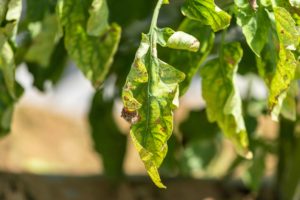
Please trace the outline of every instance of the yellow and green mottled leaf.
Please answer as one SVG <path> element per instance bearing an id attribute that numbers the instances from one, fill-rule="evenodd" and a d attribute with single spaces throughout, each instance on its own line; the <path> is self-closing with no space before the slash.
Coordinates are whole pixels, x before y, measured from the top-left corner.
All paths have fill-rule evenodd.
<path id="1" fill-rule="evenodd" d="M 201 70 L 202 80 L 202 93 L 207 105 L 207 111 L 208 119 L 212 122 L 217 122 L 219 126 L 227 138 L 229 138 L 233 143 L 238 153 L 247 158 L 251 158 L 252 154 L 248 148 L 248 138 L 242 112 L 242 102 L 237 88 L 234 82 L 238 66 L 243 54 L 243 51 L 239 43 L 230 43 L 223 46 L 220 50 L 220 57 L 212 60 L 205 65 Z"/>
<path id="2" fill-rule="evenodd" d="M 268 102 L 268 106 L 271 113 L 272 119 L 277 121 L 281 110 L 282 104 L 285 98 L 291 82 L 294 78 L 297 65 L 297 62 L 292 52 L 288 50 L 282 45 L 280 47 L 279 56 L 279 60 L 277 64 L 276 71 L 271 83 L 270 88 L 270 92 Z"/>
<path id="3" fill-rule="evenodd" d="M 159 60 L 156 56 L 151 53 L 149 37 L 147 35 L 143 35 L 141 44 L 138 50 L 123 90 L 122 97 L 124 105 L 122 116 L 132 124 L 130 133 L 132 137 L 135 146 L 138 151 L 141 158 L 149 175 L 155 184 L 161 188 L 165 188 L 161 181 L 158 170 L 167 152 L 167 142 L 172 133 L 173 127 L 173 109 L 178 105 L 178 92 L 179 84 L 184 78 L 184 74 L 163 61 Z"/>
<path id="4" fill-rule="evenodd" d="M 69 54 L 76 64 L 89 80 L 91 80 L 95 88 L 99 88 L 104 80 L 109 70 L 112 63 L 114 54 L 115 54 L 120 40 L 121 32 L 121 28 L 117 24 L 113 24 L 100 36 L 91 36 L 86 29 L 90 15 L 88 11 L 91 5 L 91 0 L 82 1 L 78 0 L 61 0 L 58 4 L 58 14 L 60 17 L 60 23 L 64 29 L 65 43 L 66 48 Z M 107 23 L 105 16 L 103 19 L 93 20 L 93 23 L 99 23 L 98 25 L 94 24 L 90 25 L 90 31 L 97 31 L 97 28 L 103 23 Z"/>
<path id="5" fill-rule="evenodd" d="M 290 14 L 285 8 L 279 7 L 274 7 L 274 14 L 275 16 L 277 33 L 279 38 L 280 43 L 286 48 L 290 50 L 296 50 L 300 40 L 300 35 L 298 30 L 297 30 L 295 22 Z"/>
<path id="6" fill-rule="evenodd" d="M 209 25 L 215 32 L 226 28 L 230 25 L 231 17 L 229 14 L 219 8 L 214 2 L 214 0 L 186 0 L 182 8 L 182 13 L 187 17 L 193 20 L 199 21 L 201 25 Z"/>

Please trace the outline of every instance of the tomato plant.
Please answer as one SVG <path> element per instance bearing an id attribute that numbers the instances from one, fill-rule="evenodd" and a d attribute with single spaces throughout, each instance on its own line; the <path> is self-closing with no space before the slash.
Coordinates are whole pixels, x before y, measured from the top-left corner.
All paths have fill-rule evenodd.
<path id="1" fill-rule="evenodd" d="M 15 81 L 15 68 L 24 62 L 34 78 L 34 86 L 43 91 L 45 82 L 50 81 L 54 86 L 60 79 L 68 60 L 72 60 L 94 87 L 96 91 L 89 116 L 96 150 L 102 155 L 105 171 L 108 176 L 116 178 L 122 176 L 122 165 L 126 144 L 126 136 L 122 135 L 114 122 L 112 113 L 114 101 L 121 97 L 124 106 L 121 115 L 131 125 L 130 136 L 151 179 L 159 188 L 166 188 L 160 179 L 159 168 L 182 171 L 180 162 L 184 162 L 186 149 L 194 147 L 201 141 L 209 141 L 211 146 L 202 151 L 214 149 L 218 131 L 232 142 L 239 157 L 234 166 L 251 159 L 252 164 L 248 171 L 250 175 L 250 186 L 257 187 L 263 176 L 264 160 L 268 153 L 277 154 L 279 158 L 278 183 L 289 182 L 289 191 L 282 189 L 284 198 L 292 198 L 298 186 L 300 175 L 296 170 L 300 165 L 296 155 L 299 147 L 296 125 L 298 121 L 297 112 L 298 83 L 300 64 L 300 31 L 300 2 L 296 0 L 161 0 L 153 1 L 131 0 L 84 0 L 2 0 L 0 4 L 0 78 L 1 82 L 0 109 L 0 132 L 2 136 L 9 132 L 14 105 L 23 93 L 22 87 Z M 179 98 L 185 94 L 195 77 L 200 77 L 202 96 L 206 103 L 205 110 L 189 114 L 190 118 L 179 127 L 181 136 L 175 135 L 173 113 L 179 105 Z M 236 80 L 237 76 L 245 76 L 250 75 L 261 78 L 268 89 L 268 96 L 266 100 L 256 99 L 250 92 L 246 98 L 242 98 Z M 265 141 L 255 135 L 258 116 L 269 115 L 275 121 L 280 121 L 281 129 L 278 141 Z M 114 84 L 114 94 L 106 98 L 102 91 L 108 87 L 109 77 L 116 77 Z M 284 170 L 295 170 L 295 177 L 285 176 Z M 180 159 L 175 154 L 178 148 L 181 153 Z M 198 154 L 205 157 L 204 152 Z M 117 156 L 112 160 L 111 155 Z"/>

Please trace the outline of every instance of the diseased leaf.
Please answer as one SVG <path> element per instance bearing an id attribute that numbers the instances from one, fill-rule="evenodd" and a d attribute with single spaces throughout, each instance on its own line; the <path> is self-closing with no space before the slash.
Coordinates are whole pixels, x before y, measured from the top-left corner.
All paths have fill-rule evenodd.
<path id="1" fill-rule="evenodd" d="M 278 121 L 278 117 L 280 113 L 283 101 L 285 98 L 287 93 L 286 93 L 290 85 L 292 80 L 294 79 L 295 72 L 297 65 L 297 63 L 294 56 L 292 52 L 288 50 L 282 45 L 280 46 L 279 57 L 279 61 L 278 61 L 275 74 L 271 82 L 270 88 L 270 92 L 268 102 L 268 106 L 273 120 Z"/>
<path id="2" fill-rule="evenodd" d="M 299 32 L 296 27 L 295 22 L 288 11 L 284 8 L 280 7 L 275 7 L 274 10 L 274 14 L 275 16 L 277 33 L 281 44 L 283 44 L 284 48 L 291 50 L 296 50 L 300 40 L 300 36 Z"/>
<path id="3" fill-rule="evenodd" d="M 199 21 L 202 25 L 209 25 L 215 32 L 224 29 L 230 25 L 231 17 L 229 14 L 222 10 L 216 5 L 215 6 L 214 0 L 186 0 L 182 8 L 182 13 L 187 17 L 193 20 Z"/>
<path id="4" fill-rule="evenodd" d="M 253 10 L 253 9 L 249 4 L 248 0 L 235 0 L 235 4 L 236 4 L 238 8 L 237 11 L 237 21 L 238 25 L 242 27 L 242 30 L 248 44 L 254 53 L 258 56 L 260 56 L 260 52 L 261 52 L 267 40 L 270 27 L 271 26 L 270 21 L 268 15 L 265 10 L 264 7 L 260 7 L 256 10 Z"/>
<path id="5" fill-rule="evenodd" d="M 202 93 L 207 105 L 207 111 L 208 119 L 212 122 L 217 122 L 223 132 L 233 143 L 238 153 L 247 158 L 252 158 L 252 153 L 248 149 L 248 138 L 242 113 L 242 103 L 238 91 L 234 82 L 238 64 L 242 58 L 243 52 L 239 43 L 230 43 L 223 46 L 220 53 L 220 58 L 214 59 L 206 64 L 201 71 L 202 79 Z"/>
<path id="6" fill-rule="evenodd" d="M 199 48 L 200 44 L 198 40 L 193 36 L 182 31 L 178 31 L 176 32 L 170 28 L 165 28 L 161 29 L 157 29 L 158 41 L 159 44 L 164 47 L 168 47 L 173 49 L 186 50 L 194 52 L 197 52 Z"/>
<path id="7" fill-rule="evenodd" d="M 209 27 L 205 26 L 199 26 L 198 22 L 193 20 L 185 19 L 180 26 L 179 30 L 193 35 L 197 38 L 201 45 L 199 49 L 196 53 L 184 51 L 172 50 L 169 55 L 170 59 L 169 58 L 169 63 L 174 66 L 181 71 L 185 73 L 186 77 L 184 81 L 180 83 L 180 96 L 182 96 L 187 90 L 190 84 L 192 79 L 197 72 L 202 63 L 203 63 L 209 54 L 213 46 L 214 40 L 214 34 Z"/>
<path id="8" fill-rule="evenodd" d="M 93 0 L 91 7 L 89 11 L 90 16 L 88 20 L 87 27 L 87 31 L 89 35 L 94 36 L 100 36 L 106 31 L 109 29 L 108 18 L 109 17 L 108 8 L 106 1 L 107 0 Z M 101 18 L 101 23 L 99 23 L 99 21 Z"/>
<path id="9" fill-rule="evenodd" d="M 142 40 L 124 87 L 122 96 L 124 105 L 122 116 L 132 124 L 130 133 L 135 146 L 151 178 L 156 185 L 161 188 L 165 188 L 161 181 L 158 170 L 167 152 L 167 141 L 170 137 L 173 129 L 173 109 L 178 105 L 178 85 L 184 78 L 184 74 L 166 63 L 160 60 L 155 56 L 151 54 L 149 37 L 146 35 L 142 35 Z"/>
<path id="10" fill-rule="evenodd" d="M 112 63 L 114 54 L 115 54 L 120 39 L 121 29 L 117 24 L 112 24 L 107 31 L 98 37 L 89 35 L 86 28 L 89 17 L 88 8 L 90 8 L 91 0 L 84 1 L 76 0 L 61 0 L 58 5 L 58 13 L 60 17 L 60 22 L 64 30 L 65 36 L 65 45 L 68 52 L 71 57 L 80 69 L 85 75 L 91 81 L 95 88 L 99 88 L 107 74 Z M 106 18 L 97 20 L 99 24 L 106 23 Z M 93 24 L 94 29 L 98 25 Z"/>

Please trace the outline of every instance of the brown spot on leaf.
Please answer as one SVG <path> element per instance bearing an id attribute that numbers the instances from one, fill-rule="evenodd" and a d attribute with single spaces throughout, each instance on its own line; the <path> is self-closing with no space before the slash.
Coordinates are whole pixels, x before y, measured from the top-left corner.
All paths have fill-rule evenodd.
<path id="1" fill-rule="evenodd" d="M 121 113 L 121 117 L 131 124 L 135 124 L 136 123 L 140 120 L 140 116 L 139 116 L 137 111 L 129 111 L 128 109 L 124 108 L 123 108 Z"/>

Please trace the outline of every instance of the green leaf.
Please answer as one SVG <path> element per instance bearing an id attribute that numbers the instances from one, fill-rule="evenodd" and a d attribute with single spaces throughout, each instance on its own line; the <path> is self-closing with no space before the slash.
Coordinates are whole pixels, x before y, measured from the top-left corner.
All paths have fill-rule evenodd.
<path id="1" fill-rule="evenodd" d="M 151 54 L 149 37 L 146 35 L 142 35 L 142 40 L 124 87 L 122 96 L 124 105 L 122 116 L 132 124 L 130 133 L 135 146 L 151 178 L 156 185 L 161 188 L 165 188 L 161 181 L 158 170 L 167 152 L 167 141 L 171 136 L 173 128 L 173 109 L 178 105 L 178 85 L 184 78 L 184 74 L 166 63 L 160 60 L 154 55 Z"/>
<path id="2" fill-rule="evenodd" d="M 34 24 L 35 26 L 39 26 L 40 31 L 39 32 L 36 37 L 33 38 L 32 44 L 29 48 L 28 52 L 25 56 L 26 61 L 30 62 L 34 62 L 38 64 L 42 67 L 46 67 L 48 66 L 50 61 L 51 55 L 56 45 L 60 38 L 59 31 L 59 26 L 57 17 L 54 15 L 46 15 L 42 23 Z"/>
<path id="3" fill-rule="evenodd" d="M 213 46 L 215 37 L 214 34 L 209 27 L 205 26 L 200 26 L 196 21 L 185 19 L 180 26 L 179 30 L 193 35 L 197 38 L 201 45 L 199 49 L 196 53 L 183 51 L 174 50 L 170 51 L 169 59 L 169 63 L 174 66 L 181 71 L 185 73 L 186 77 L 184 81 L 180 83 L 180 96 L 182 96 L 187 90 L 194 76 L 198 71 L 198 70 L 201 65 L 205 60 L 209 54 Z"/>
<path id="4" fill-rule="evenodd" d="M 194 20 L 198 21 L 203 25 L 209 25 L 215 32 L 226 28 L 230 25 L 231 17 L 229 14 L 219 8 L 214 2 L 214 0 L 186 0 L 182 8 L 182 13 L 187 17 Z"/>
<path id="5" fill-rule="evenodd" d="M 104 171 L 106 176 L 110 179 L 114 181 L 120 179 L 124 175 L 123 168 L 123 163 L 126 151 L 127 137 L 120 132 L 114 120 L 113 115 L 113 106 L 114 102 L 113 99 L 109 100 L 105 100 L 102 93 L 104 92 L 100 91 L 95 94 L 90 111 L 89 118 L 90 125 L 92 130 L 91 132 L 94 144 L 95 149 L 101 156 L 104 167 Z"/>
<path id="6" fill-rule="evenodd" d="M 194 52 L 197 52 L 200 46 L 200 44 L 198 40 L 193 36 L 182 31 L 178 31 L 176 32 L 170 28 L 165 28 L 161 29 L 157 29 L 158 41 L 159 44 L 164 47 L 168 47 L 173 49 L 186 50 Z"/>
<path id="7" fill-rule="evenodd" d="M 252 8 L 247 0 L 235 0 L 235 2 L 238 8 L 237 11 L 237 21 L 238 25 L 242 27 L 242 30 L 248 44 L 253 51 L 257 56 L 260 56 L 260 52 L 261 52 L 267 40 L 270 27 L 271 26 L 269 18 L 267 13 L 263 7 L 259 7 L 256 11 Z"/>
<path id="8" fill-rule="evenodd" d="M 270 92 L 268 102 L 268 106 L 273 120 L 278 121 L 278 117 L 280 113 L 283 101 L 285 98 L 291 82 L 294 78 L 295 73 L 297 65 L 297 62 L 292 52 L 288 50 L 282 45 L 280 47 L 279 57 L 279 61 L 278 61 L 275 74 L 271 82 L 270 88 Z"/>
<path id="9" fill-rule="evenodd" d="M 94 36 L 101 36 L 108 28 L 109 30 L 108 17 L 109 17 L 108 8 L 106 1 L 107 0 L 93 0 L 91 7 L 89 11 L 90 16 L 88 20 L 87 27 L 87 31 L 89 35 Z M 102 22 L 100 23 L 99 24 L 99 20 L 100 18 Z"/>
<path id="10" fill-rule="evenodd" d="M 277 33 L 279 38 L 280 43 L 283 44 L 284 48 L 286 48 L 290 50 L 296 50 L 297 46 L 299 45 L 300 37 L 299 31 L 297 30 L 295 22 L 290 14 L 285 8 L 279 7 L 275 7 L 274 10 L 274 14 L 275 16 Z"/>
<path id="11" fill-rule="evenodd" d="M 68 52 L 71 57 L 80 69 L 85 75 L 91 81 L 95 88 L 99 88 L 108 73 L 118 46 L 121 34 L 121 28 L 116 24 L 112 24 L 107 31 L 100 36 L 92 36 L 87 32 L 86 27 L 88 22 L 89 16 L 88 8 L 92 5 L 90 0 L 85 1 L 77 0 L 61 0 L 58 5 L 58 14 L 60 17 L 60 22 L 64 30 L 65 36 L 65 45 Z M 105 18 L 98 20 L 98 24 L 107 23 Z M 93 27 L 97 27 L 97 25 L 93 23 Z"/>
<path id="12" fill-rule="evenodd" d="M 217 122 L 223 132 L 233 143 L 238 153 L 247 158 L 252 158 L 252 153 L 248 149 L 248 139 L 242 112 L 242 102 L 235 84 L 234 85 L 235 76 L 238 67 L 237 67 L 242 57 L 243 53 L 242 49 L 239 43 L 230 43 L 223 46 L 220 50 L 220 57 L 212 60 L 205 65 L 201 71 L 202 79 L 202 93 L 207 105 L 207 109 L 208 119 L 212 122 Z"/>

